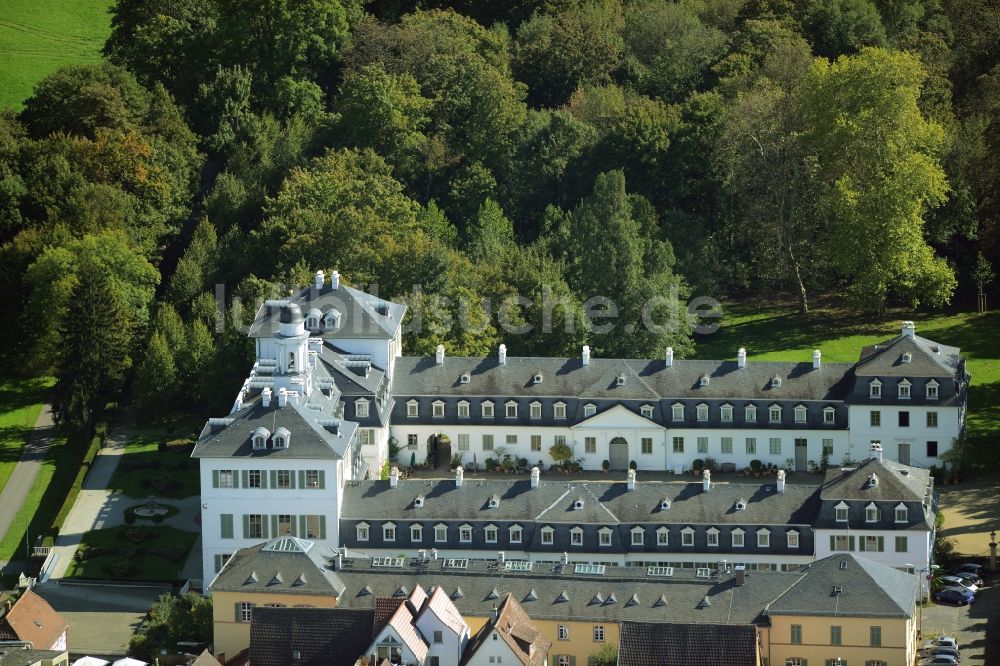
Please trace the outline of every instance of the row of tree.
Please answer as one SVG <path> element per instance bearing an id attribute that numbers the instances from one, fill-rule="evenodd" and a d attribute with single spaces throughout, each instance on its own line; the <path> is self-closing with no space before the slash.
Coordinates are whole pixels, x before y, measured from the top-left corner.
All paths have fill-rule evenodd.
<path id="1" fill-rule="evenodd" d="M 356 0 L 118 0 L 103 65 L 63 69 L 42 81 L 19 115 L 0 120 L 0 221 L 6 270 L 2 286 L 19 315 L 4 349 L 28 367 L 58 370 L 66 417 L 85 421 L 88 405 L 118 391 L 134 367 L 139 402 L 155 413 L 193 401 L 212 410 L 225 409 L 246 367 L 248 347 L 240 333 L 258 300 L 293 284 L 308 284 L 315 269 L 337 269 L 350 281 L 407 302 L 420 327 L 406 335 L 409 353 L 427 353 L 442 342 L 450 354 L 486 354 L 502 340 L 514 354 L 574 354 L 585 341 L 600 355 L 657 356 L 670 344 L 680 356 L 690 351 L 692 321 L 684 304 L 691 294 L 793 294 L 806 311 L 813 293 L 836 291 L 849 306 L 878 312 L 890 303 L 943 306 L 969 285 L 978 254 L 996 260 L 1000 150 L 1000 26 L 977 0 L 521 0 L 501 5 L 453 0 L 360 3 Z M 594 296 L 612 297 L 619 316 L 600 334 L 587 325 L 608 311 Z M 206 157 L 220 172 L 199 198 L 199 175 Z M 219 304 L 215 284 L 230 285 Z"/>

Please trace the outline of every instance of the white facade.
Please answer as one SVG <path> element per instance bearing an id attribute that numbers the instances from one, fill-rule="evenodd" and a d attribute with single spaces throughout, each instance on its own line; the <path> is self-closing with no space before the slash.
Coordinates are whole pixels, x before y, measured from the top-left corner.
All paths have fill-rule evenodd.
<path id="1" fill-rule="evenodd" d="M 516 665 L 521 663 L 520 659 L 496 630 L 490 632 L 490 636 L 478 646 L 476 650 L 465 662 L 465 666 L 487 666 L 499 664 L 509 664 Z"/>
<path id="2" fill-rule="evenodd" d="M 924 530 L 849 530 L 815 529 L 815 559 L 821 559 L 839 552 L 852 552 L 858 555 L 896 568 L 925 569 L 930 565 L 933 546 L 933 532 Z"/>
<path id="3" fill-rule="evenodd" d="M 917 406 L 867 404 L 849 406 L 849 416 L 851 448 L 862 456 L 872 442 L 879 442 L 887 458 L 905 464 L 922 467 L 941 464 L 943 455 L 950 450 L 964 427 L 962 408 L 953 406 L 921 405 Z M 900 425 L 902 412 L 904 421 L 909 425 Z"/>

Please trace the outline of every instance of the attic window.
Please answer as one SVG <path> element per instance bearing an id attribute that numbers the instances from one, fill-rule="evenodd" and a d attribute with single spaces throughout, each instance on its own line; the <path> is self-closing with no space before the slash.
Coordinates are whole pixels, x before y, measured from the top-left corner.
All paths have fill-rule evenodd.
<path id="1" fill-rule="evenodd" d="M 640 407 L 640 413 L 642 417 L 648 418 L 652 418 L 653 414 L 653 407 L 649 405 L 644 405 Z"/>
<path id="2" fill-rule="evenodd" d="M 661 500 L 660 505 L 660 509 L 662 510 L 666 510 L 670 508 L 670 501 L 665 498 Z"/>
<path id="3" fill-rule="evenodd" d="M 419 508 L 424 506 L 424 498 L 421 494 L 420 496 L 417 496 L 414 500 L 414 506 Z"/>
<path id="4" fill-rule="evenodd" d="M 489 508 L 498 508 L 500 500 L 498 496 L 494 495 L 489 499 L 488 504 Z"/>
<path id="5" fill-rule="evenodd" d="M 313 308 L 306 315 L 304 324 L 305 328 L 311 331 L 317 331 L 320 327 L 320 320 L 323 314 L 317 309 Z"/>
<path id="6" fill-rule="evenodd" d="M 779 376 L 774 376 L 771 380 L 771 387 L 774 388 L 780 388 L 782 384 L 782 380 Z"/>
<path id="7" fill-rule="evenodd" d="M 618 375 L 616 378 L 615 382 L 616 386 L 623 386 L 625 383 L 625 376 L 623 375 Z"/>
<path id="8" fill-rule="evenodd" d="M 337 309 L 332 309 L 327 311 L 323 318 L 323 325 L 326 330 L 333 330 L 339 328 L 341 320 L 341 314 Z"/>
<path id="9" fill-rule="evenodd" d="M 709 385 L 710 381 L 710 377 L 706 374 L 700 377 L 699 381 L 699 385 L 703 387 Z"/>
<path id="10" fill-rule="evenodd" d="M 584 417 L 589 417 L 593 416 L 596 412 L 596 405 L 589 403 L 584 406 Z"/>
<path id="11" fill-rule="evenodd" d="M 272 441 L 274 449 L 287 449 L 289 445 L 290 433 L 285 427 L 278 427 L 275 432 Z"/>
<path id="12" fill-rule="evenodd" d="M 911 384 L 908 380 L 904 379 L 898 384 L 898 397 L 901 399 L 910 399 L 910 394 Z"/>
<path id="13" fill-rule="evenodd" d="M 574 501 L 573 507 L 575 510 L 579 510 L 583 508 L 584 506 L 584 500 L 581 498 L 579 498 Z"/>
<path id="14" fill-rule="evenodd" d="M 411 400 L 406 403 L 406 409 L 407 417 L 417 417 L 419 412 L 418 407 L 418 402 L 415 400 Z"/>
<path id="15" fill-rule="evenodd" d="M 870 383 L 870 398 L 881 398 L 881 391 L 882 383 L 877 379 L 873 379 Z"/>
<path id="16" fill-rule="evenodd" d="M 266 449 L 267 441 L 270 436 L 269 431 L 263 427 L 259 427 L 254 430 L 252 438 L 252 446 L 254 450 L 261 450 Z"/>
<path id="17" fill-rule="evenodd" d="M 471 379 L 470 375 L 467 373 L 463 373 L 460 377 L 460 383 L 462 384 L 466 384 L 470 383 Z"/>
<path id="18" fill-rule="evenodd" d="M 931 379 L 926 386 L 926 395 L 925 393 L 927 399 L 938 399 L 938 390 L 939 386 L 937 382 Z"/>
<path id="19" fill-rule="evenodd" d="M 359 418 L 367 418 L 369 415 L 369 400 L 361 398 L 355 401 L 355 416 Z"/>
<path id="20" fill-rule="evenodd" d="M 554 418 L 559 419 L 566 419 L 566 407 L 565 403 L 558 402 L 553 405 L 553 412 Z"/>
<path id="21" fill-rule="evenodd" d="M 904 363 L 910 363 L 912 360 L 912 356 L 911 354 L 907 352 L 908 353 L 903 353 L 901 357 L 901 362 Z"/>
<path id="22" fill-rule="evenodd" d="M 542 383 L 543 379 L 543 375 L 541 373 L 537 373 L 534 375 L 533 382 L 534 384 L 538 384 Z"/>
<path id="23" fill-rule="evenodd" d="M 746 500 L 741 498 L 735 503 L 735 508 L 737 511 L 741 511 L 746 509 L 747 503 L 746 505 Z"/>

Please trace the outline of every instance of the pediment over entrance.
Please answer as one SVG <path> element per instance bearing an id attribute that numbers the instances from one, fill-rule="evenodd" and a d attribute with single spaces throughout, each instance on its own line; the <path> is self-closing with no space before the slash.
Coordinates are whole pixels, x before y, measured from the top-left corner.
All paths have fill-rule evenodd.
<path id="1" fill-rule="evenodd" d="M 662 426 L 620 405 L 617 405 L 580 422 L 571 428 L 578 429 L 647 429 L 664 430 Z"/>

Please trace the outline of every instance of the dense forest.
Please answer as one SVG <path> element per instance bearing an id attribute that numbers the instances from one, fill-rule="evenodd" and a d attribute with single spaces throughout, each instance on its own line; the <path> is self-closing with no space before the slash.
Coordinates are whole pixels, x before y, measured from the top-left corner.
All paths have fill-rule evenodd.
<path id="1" fill-rule="evenodd" d="M 691 320 L 664 300 L 650 310 L 651 295 L 792 298 L 806 311 L 815 294 L 835 294 L 846 308 L 877 313 L 891 305 L 932 309 L 974 295 L 1000 257 L 1000 9 L 983 0 L 454 0 L 117 0 L 103 64 L 63 68 L 40 82 L 22 112 L 0 115 L 0 284 L 9 307 L 2 348 L 9 368 L 57 376 L 56 411 L 63 423 L 86 425 L 94 409 L 129 387 L 140 407 L 152 413 L 225 411 L 252 358 L 244 327 L 259 299 L 311 282 L 311 271 L 338 269 L 346 281 L 407 302 L 423 324 L 406 338 L 408 353 L 428 353 L 441 342 L 450 354 L 491 354 L 502 340 L 514 355 L 576 354 L 585 341 L 601 356 L 659 356 L 669 343 L 680 357 L 692 349 Z M 584 314 L 594 296 L 611 297 L 620 313 L 607 334 L 590 331 Z M 552 333 L 543 332 L 544 300 L 556 303 Z M 666 326 L 625 328 L 646 316 Z M 508 332 L 521 323 L 533 325 L 526 335 Z"/>

